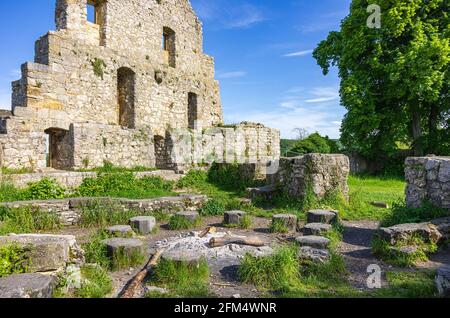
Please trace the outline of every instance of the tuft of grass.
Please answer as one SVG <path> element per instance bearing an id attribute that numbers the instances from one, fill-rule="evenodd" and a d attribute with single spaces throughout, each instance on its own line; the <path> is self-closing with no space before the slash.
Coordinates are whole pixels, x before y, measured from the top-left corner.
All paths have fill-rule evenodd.
<path id="1" fill-rule="evenodd" d="M 145 260 L 145 255 L 141 252 L 137 250 L 133 250 L 132 252 L 126 251 L 122 248 L 115 251 L 114 255 L 111 261 L 111 270 L 116 271 L 133 267 L 143 264 Z"/>
<path id="2" fill-rule="evenodd" d="M 222 202 L 215 199 L 210 199 L 212 200 L 207 201 L 199 211 L 200 215 L 205 216 L 217 216 L 224 215 L 225 211 L 225 207 L 223 203 Z"/>
<path id="3" fill-rule="evenodd" d="M 152 298 L 170 297 L 189 298 L 203 298 L 210 297 L 209 288 L 209 277 L 210 273 L 208 265 L 205 260 L 201 260 L 198 265 L 182 262 L 177 262 L 163 259 L 155 269 L 154 274 L 152 278 L 151 283 L 170 290 L 169 294 L 150 293 L 145 297 Z"/>
<path id="4" fill-rule="evenodd" d="M 136 166 L 129 168 L 124 167 L 116 166 L 111 163 L 107 161 L 105 161 L 103 166 L 101 167 L 90 169 L 81 169 L 76 171 L 85 172 L 89 172 L 110 173 L 117 173 L 138 172 L 145 172 L 154 171 L 157 169 L 143 166 Z"/>
<path id="5" fill-rule="evenodd" d="M 13 274 L 18 274 L 27 272 L 31 262 L 29 258 L 29 251 L 27 248 L 14 244 L 9 244 L 4 246 L 0 246 L 0 278 Z"/>
<path id="6" fill-rule="evenodd" d="M 9 175 L 22 174 L 26 174 L 33 173 L 33 169 L 31 168 L 26 168 L 14 169 L 3 167 L 1 169 L 1 173 L 4 175 Z"/>
<path id="7" fill-rule="evenodd" d="M 81 216 L 79 222 L 79 226 L 87 228 L 99 228 L 116 225 L 124 224 L 128 224 L 129 219 L 133 217 L 142 215 L 142 212 L 133 210 L 125 210 L 118 204 L 110 203 L 112 204 L 106 204 L 98 202 L 92 205 L 88 206 L 82 208 L 81 212 Z"/>
<path id="8" fill-rule="evenodd" d="M 245 255 L 241 263 L 238 273 L 241 281 L 245 283 L 250 283 L 260 287 L 271 289 L 282 289 L 299 283 L 299 266 L 297 258 L 297 252 L 295 247 L 280 247 L 272 256 L 262 257 L 255 257 L 249 254 Z"/>
<path id="9" fill-rule="evenodd" d="M 83 244 L 82 246 L 85 252 L 85 258 L 87 263 L 96 264 L 100 266 L 105 269 L 111 269 L 112 265 L 111 261 L 107 254 L 107 247 L 102 241 L 110 237 L 107 232 L 103 230 L 101 230 L 92 235 L 88 243 Z"/>
<path id="10" fill-rule="evenodd" d="M 439 208 L 435 206 L 429 202 L 424 202 L 422 206 L 418 208 L 407 208 L 405 201 L 399 201 L 394 203 L 390 214 L 386 215 L 383 219 L 381 223 L 381 227 L 390 227 L 398 224 L 427 222 L 438 218 L 450 216 L 450 210 L 446 209 Z"/>
<path id="11" fill-rule="evenodd" d="M 0 207 L 0 235 L 3 235 L 13 233 L 17 234 L 28 233 L 33 233 L 45 231 L 53 231 L 61 228 L 61 223 L 59 217 L 54 213 L 42 210 L 37 207 L 28 206 L 26 207 L 14 208 Z"/>
<path id="12" fill-rule="evenodd" d="M 253 222 L 252 218 L 248 215 L 244 215 L 241 219 L 239 224 L 222 224 L 223 227 L 228 228 L 233 228 L 248 229 L 251 227 Z"/>
<path id="13" fill-rule="evenodd" d="M 103 298 L 112 292 L 113 288 L 112 284 L 112 280 L 107 271 L 100 266 L 90 265 L 86 265 L 81 268 L 82 282 L 80 288 L 76 290 L 75 295 L 80 298 Z"/>
<path id="14" fill-rule="evenodd" d="M 402 267 L 414 266 L 418 261 L 424 262 L 428 261 L 428 255 L 436 252 L 438 248 L 436 244 L 432 242 L 428 243 L 424 242 L 420 236 L 412 236 L 407 239 L 399 242 L 392 246 L 387 242 L 378 237 L 375 237 L 372 242 L 372 253 L 384 261 L 390 264 Z M 412 246 L 417 247 L 417 252 L 410 254 L 400 253 L 397 249 L 408 246 Z"/>
<path id="15" fill-rule="evenodd" d="M 169 230 L 185 230 L 194 228 L 198 226 L 202 223 L 202 221 L 199 217 L 195 222 L 192 222 L 184 217 L 177 215 L 173 215 L 170 219 L 168 226 Z"/>
<path id="16" fill-rule="evenodd" d="M 281 233 L 285 234 L 289 232 L 289 229 L 283 221 L 279 219 L 274 219 L 276 220 L 273 220 L 269 229 L 270 232 L 273 233 Z"/>

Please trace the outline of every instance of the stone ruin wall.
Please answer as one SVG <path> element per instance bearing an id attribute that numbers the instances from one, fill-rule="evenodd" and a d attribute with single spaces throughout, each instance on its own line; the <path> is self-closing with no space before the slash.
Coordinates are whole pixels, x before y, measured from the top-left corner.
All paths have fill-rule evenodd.
<path id="1" fill-rule="evenodd" d="M 423 203 L 427 201 L 436 206 L 441 208 L 450 209 L 450 157 L 412 157 L 406 159 L 405 166 L 405 172 L 407 184 L 406 193 L 406 201 L 408 206 L 415 208 L 420 207 Z"/>
<path id="2" fill-rule="evenodd" d="M 196 117 L 204 128 L 222 123 L 222 114 L 219 85 L 214 78 L 214 59 L 204 54 L 202 48 L 202 26 L 187 0 L 142 1 L 126 1 L 112 0 L 101 2 L 101 20 L 98 25 L 87 21 L 87 0 L 57 0 L 56 17 L 57 31 L 51 31 L 36 42 L 35 61 L 22 64 L 22 78 L 12 83 L 13 91 L 12 98 L 13 116 L 1 116 L 0 147 L 0 162 L 2 166 L 13 169 L 23 168 L 42 169 L 47 166 L 46 153 L 46 132 L 57 132 L 61 140 L 71 140 L 74 144 L 60 147 L 74 150 L 73 156 L 58 163 L 57 168 L 74 165 L 70 168 L 83 168 L 87 157 L 91 163 L 88 167 L 102 165 L 106 159 L 121 166 L 138 165 L 155 166 L 155 147 L 150 147 L 148 142 L 135 142 L 134 136 L 146 131 L 147 135 L 170 140 L 170 130 L 189 128 L 189 93 L 195 93 L 197 102 Z M 132 113 L 133 120 L 120 124 L 118 85 L 121 69 L 130 75 L 134 85 L 132 95 L 134 102 Z M 165 26 L 175 33 L 173 44 L 175 48 L 174 65 L 160 45 Z M 115 148 L 105 149 L 102 135 L 115 144 Z M 76 129 L 80 125 L 90 128 L 91 134 L 85 129 Z"/>
<path id="3" fill-rule="evenodd" d="M 349 191 L 347 180 L 350 172 L 350 164 L 348 156 L 337 154 L 308 154 L 303 156 L 291 158 L 281 158 L 278 172 L 271 176 L 271 181 L 276 187 L 292 197 L 299 198 L 303 198 L 310 189 L 313 193 L 317 198 L 323 198 L 328 194 L 334 191 L 339 191 L 348 199 Z"/>

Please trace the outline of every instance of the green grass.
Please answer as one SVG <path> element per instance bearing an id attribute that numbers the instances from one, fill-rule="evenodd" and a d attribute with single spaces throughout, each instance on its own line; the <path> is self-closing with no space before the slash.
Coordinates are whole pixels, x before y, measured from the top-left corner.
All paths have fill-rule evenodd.
<path id="1" fill-rule="evenodd" d="M 248 215 L 244 215 L 240 220 L 239 224 L 222 224 L 223 227 L 228 228 L 232 228 L 249 229 L 252 225 L 253 221 L 252 217 Z"/>
<path id="2" fill-rule="evenodd" d="M 197 218 L 196 222 L 192 222 L 186 218 L 182 216 L 178 215 L 174 215 L 170 218 L 169 222 L 168 227 L 171 230 L 185 230 L 194 228 L 200 225 L 201 225 L 202 222 L 201 218 Z"/>
<path id="3" fill-rule="evenodd" d="M 29 168 L 12 169 L 4 167 L 1 168 L 1 173 L 4 175 L 24 174 L 26 174 L 33 173 L 33 169 Z"/>
<path id="4" fill-rule="evenodd" d="M 13 274 L 26 273 L 30 265 L 31 261 L 28 256 L 29 252 L 27 248 L 22 247 L 15 244 L 7 244 L 9 245 L 0 246 L 0 278 Z"/>
<path id="5" fill-rule="evenodd" d="M 111 270 L 116 271 L 133 267 L 139 266 L 145 262 L 145 255 L 141 252 L 137 250 L 133 250 L 132 252 L 126 251 L 122 248 L 118 248 L 115 252 L 113 257 L 111 261 Z"/>
<path id="6" fill-rule="evenodd" d="M 60 220 L 57 214 L 42 210 L 36 207 L 27 206 L 29 207 L 12 208 L 0 207 L 0 235 L 4 235 L 12 233 L 18 234 L 27 233 L 32 233 L 54 231 L 61 228 Z"/>
<path id="7" fill-rule="evenodd" d="M 93 265 L 87 265 L 82 267 L 81 271 L 82 277 L 82 282 L 80 287 L 75 293 L 76 297 L 81 298 L 103 298 L 112 292 L 113 288 L 112 284 L 112 280 L 109 275 L 108 272 L 101 267 Z"/>
<path id="8" fill-rule="evenodd" d="M 289 232 L 289 228 L 286 225 L 284 221 L 279 219 L 274 219 L 276 220 L 273 220 L 269 229 L 270 232 L 273 233 L 282 233 L 284 234 Z"/>
<path id="9" fill-rule="evenodd" d="M 386 273 L 388 283 L 389 287 L 376 290 L 367 294 L 368 296 L 382 298 L 434 298 L 438 295 L 435 283 L 435 271 L 425 271 L 403 272 L 391 272 Z"/>
<path id="10" fill-rule="evenodd" d="M 145 172 L 154 171 L 157 169 L 143 166 L 136 166 L 129 168 L 117 166 L 105 161 L 103 166 L 101 167 L 90 169 L 80 169 L 76 171 L 85 172 L 89 172 L 108 173 L 117 173 L 138 172 Z"/>
<path id="11" fill-rule="evenodd" d="M 438 208 L 434 206 L 428 202 L 425 202 L 421 207 L 417 208 L 408 208 L 404 202 L 399 202 L 394 204 L 390 214 L 386 215 L 382 221 L 381 224 L 382 227 L 390 227 L 398 224 L 427 222 L 438 218 L 450 216 L 450 210 Z"/>
<path id="12" fill-rule="evenodd" d="M 405 240 L 397 242 L 395 245 L 391 245 L 387 242 L 383 240 L 378 237 L 375 237 L 372 242 L 372 250 L 375 255 L 384 261 L 390 264 L 402 267 L 414 266 L 418 262 L 424 262 L 428 261 L 428 255 L 437 252 L 437 247 L 436 243 L 431 242 L 427 243 L 419 236 L 412 236 Z M 397 248 L 405 247 L 406 246 L 413 246 L 417 247 L 417 252 L 410 254 L 406 254 L 398 252 Z"/>
<path id="13" fill-rule="evenodd" d="M 5 181 L 0 182 L 0 202 L 9 202 L 29 200 L 42 200 L 59 199 L 63 198 L 66 194 L 65 189 L 54 180 L 46 177 L 38 181 L 29 183 L 27 187 L 22 189 L 17 188 L 9 182 Z"/>
<path id="14" fill-rule="evenodd" d="M 225 207 L 223 203 L 222 202 L 215 199 L 211 199 L 203 205 L 199 212 L 201 216 L 217 216 L 224 215 L 225 211 Z"/>
<path id="15" fill-rule="evenodd" d="M 203 298 L 210 297 L 209 286 L 209 278 L 210 272 L 207 262 L 203 260 L 197 265 L 190 264 L 182 262 L 176 262 L 162 259 L 155 270 L 150 283 L 154 285 L 168 289 L 171 293 L 167 294 L 151 293 L 146 296 L 149 298 L 161 297 L 172 298 Z"/>

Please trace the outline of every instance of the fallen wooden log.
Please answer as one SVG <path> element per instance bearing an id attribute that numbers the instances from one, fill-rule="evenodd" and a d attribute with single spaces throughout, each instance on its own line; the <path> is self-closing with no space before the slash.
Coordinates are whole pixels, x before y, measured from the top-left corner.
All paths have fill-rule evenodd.
<path id="1" fill-rule="evenodd" d="M 225 236 L 226 237 L 218 238 L 212 238 L 209 243 L 212 248 L 225 246 L 228 245 L 232 244 L 241 245 L 245 245 L 257 247 L 261 247 L 265 245 L 265 242 L 261 240 L 261 239 L 257 237 L 253 237 L 241 238 L 237 237 Z"/>
<path id="2" fill-rule="evenodd" d="M 139 286 L 141 286 L 145 278 L 152 269 L 156 267 L 164 251 L 162 249 L 156 251 L 150 259 L 144 268 L 130 281 L 122 292 L 119 298 L 129 299 L 134 297 Z"/>

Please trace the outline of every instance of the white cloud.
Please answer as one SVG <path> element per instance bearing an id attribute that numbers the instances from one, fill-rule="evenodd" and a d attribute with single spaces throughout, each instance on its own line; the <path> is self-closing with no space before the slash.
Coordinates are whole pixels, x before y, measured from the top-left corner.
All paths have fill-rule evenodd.
<path id="1" fill-rule="evenodd" d="M 226 72 L 222 73 L 218 72 L 217 77 L 219 79 L 223 79 L 238 78 L 243 77 L 247 75 L 247 72 L 245 71 L 233 71 L 229 72 Z"/>
<path id="2" fill-rule="evenodd" d="M 0 109 L 11 109 L 11 95 L 10 93 L 6 93 L 0 92 Z"/>
<path id="3" fill-rule="evenodd" d="M 306 50 L 302 51 L 294 52 L 283 55 L 283 57 L 300 57 L 308 55 L 312 53 L 313 53 L 314 50 Z"/>
<path id="4" fill-rule="evenodd" d="M 319 87 L 311 90 L 310 93 L 315 98 L 307 99 L 306 98 L 305 103 L 311 104 L 324 103 L 334 101 L 339 99 L 340 95 L 339 96 L 339 91 L 337 87 Z"/>

